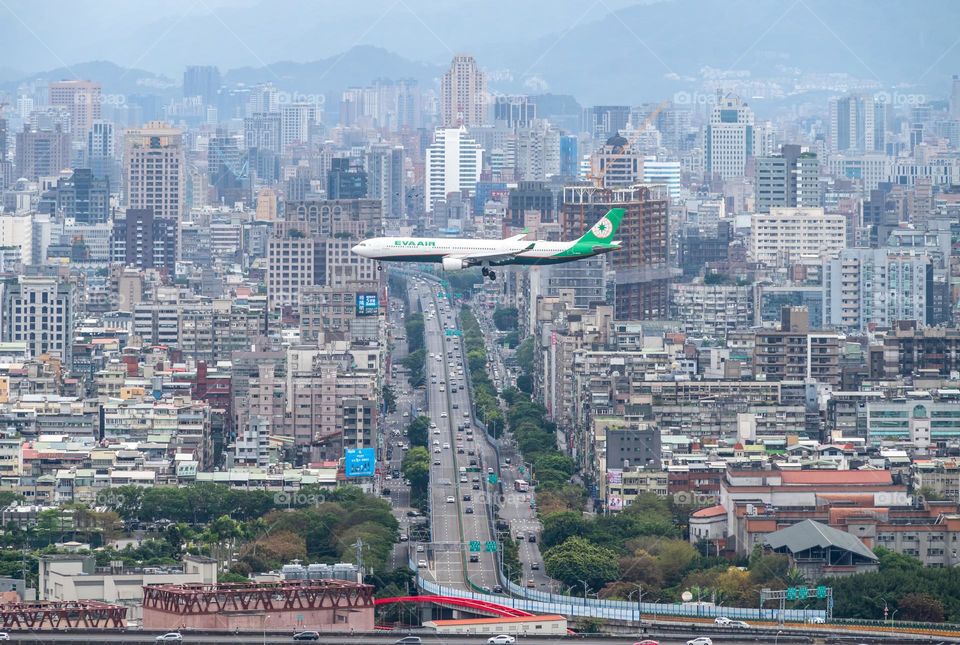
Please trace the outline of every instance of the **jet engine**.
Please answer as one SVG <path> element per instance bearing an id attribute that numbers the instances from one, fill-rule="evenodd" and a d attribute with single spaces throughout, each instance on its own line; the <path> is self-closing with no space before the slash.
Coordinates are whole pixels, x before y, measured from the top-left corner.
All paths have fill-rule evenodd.
<path id="1" fill-rule="evenodd" d="M 442 258 L 442 267 L 444 271 L 458 271 L 467 268 L 467 263 L 461 259 L 457 258 Z"/>

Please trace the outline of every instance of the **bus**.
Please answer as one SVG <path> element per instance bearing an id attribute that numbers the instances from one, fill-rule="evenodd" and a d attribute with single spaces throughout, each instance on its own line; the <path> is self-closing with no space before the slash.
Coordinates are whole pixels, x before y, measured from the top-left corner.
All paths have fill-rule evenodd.
<path id="1" fill-rule="evenodd" d="M 526 480 L 518 479 L 514 481 L 515 490 L 519 492 L 529 492 L 529 484 Z"/>

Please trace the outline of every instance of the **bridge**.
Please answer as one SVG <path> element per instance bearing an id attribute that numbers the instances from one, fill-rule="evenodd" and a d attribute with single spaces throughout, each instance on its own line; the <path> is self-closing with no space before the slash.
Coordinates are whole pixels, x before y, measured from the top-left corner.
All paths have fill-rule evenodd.
<path id="1" fill-rule="evenodd" d="M 483 615 L 498 617 L 517 617 L 534 616 L 531 612 L 492 602 L 476 599 L 451 596 L 425 596 L 409 596 L 389 598 L 379 598 L 374 601 L 375 606 L 403 603 L 436 604 L 441 606 L 459 608 Z"/>

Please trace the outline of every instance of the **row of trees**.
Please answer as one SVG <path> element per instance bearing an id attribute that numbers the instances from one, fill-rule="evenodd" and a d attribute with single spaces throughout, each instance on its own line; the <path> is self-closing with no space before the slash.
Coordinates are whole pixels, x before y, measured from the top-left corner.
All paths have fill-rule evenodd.
<path id="1" fill-rule="evenodd" d="M 427 353 L 425 345 L 425 321 L 422 313 L 408 314 L 404 322 L 408 347 L 408 354 L 401 360 L 401 364 L 409 371 L 409 382 L 412 387 L 419 387 L 424 385 L 426 381 L 426 357 Z"/>
<path id="2" fill-rule="evenodd" d="M 427 448 L 422 446 L 414 446 L 409 449 L 404 456 L 401 467 L 403 476 L 410 482 L 411 504 L 422 510 L 426 510 L 430 476 L 431 458 Z"/>
<path id="3" fill-rule="evenodd" d="M 475 413 L 478 419 L 486 425 L 489 433 L 495 437 L 503 433 L 504 423 L 497 392 L 486 370 L 487 354 L 482 330 L 476 318 L 468 307 L 463 307 L 461 313 L 461 327 L 463 334 L 463 340 L 473 391 L 473 398 Z"/>
<path id="4" fill-rule="evenodd" d="M 430 417 L 423 415 L 419 415 L 409 423 L 406 431 L 406 435 L 411 447 L 419 446 L 427 448 L 429 440 L 429 432 L 431 421 Z"/>

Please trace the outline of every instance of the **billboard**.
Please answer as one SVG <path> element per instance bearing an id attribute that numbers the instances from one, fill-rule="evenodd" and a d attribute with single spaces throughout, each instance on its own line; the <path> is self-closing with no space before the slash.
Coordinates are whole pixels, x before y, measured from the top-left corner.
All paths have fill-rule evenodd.
<path id="1" fill-rule="evenodd" d="M 356 316 L 370 316 L 379 314 L 379 301 L 378 294 L 374 293 L 356 293 Z"/>
<path id="2" fill-rule="evenodd" d="M 623 479 L 623 471 L 620 469 L 610 469 L 607 473 L 607 480 L 608 484 L 613 484 L 622 485 Z"/>
<path id="3" fill-rule="evenodd" d="M 374 475 L 375 471 L 375 450 L 372 448 L 363 448 L 361 449 L 347 449 L 345 452 L 345 466 L 344 468 L 346 477 L 370 477 Z"/>

